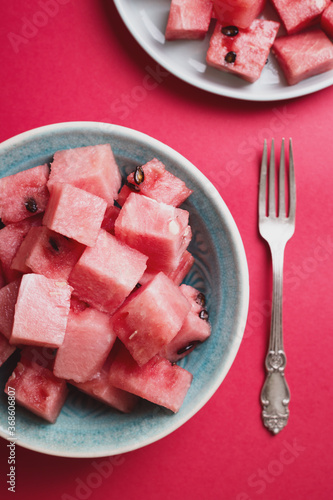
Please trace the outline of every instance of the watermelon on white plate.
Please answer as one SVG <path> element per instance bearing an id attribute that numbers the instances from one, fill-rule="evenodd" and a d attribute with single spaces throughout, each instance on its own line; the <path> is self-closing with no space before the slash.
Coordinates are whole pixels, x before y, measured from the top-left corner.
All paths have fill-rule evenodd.
<path id="1" fill-rule="evenodd" d="M 172 206 L 135 193 L 131 193 L 124 204 L 115 223 L 115 235 L 121 240 L 131 247 L 136 249 L 149 257 L 147 264 L 147 268 L 152 271 L 162 271 L 168 274 L 177 269 L 184 253 L 191 239 L 191 228 L 188 224 L 189 220 L 189 215 L 188 211 L 178 208 Z"/>
<path id="2" fill-rule="evenodd" d="M 199 39 L 204 37 L 208 30 L 211 18 L 213 6 L 212 0 L 171 0 L 171 2 L 167 24 L 165 32 L 165 40 L 190 39 Z"/>
<path id="3" fill-rule="evenodd" d="M 246 29 L 251 25 L 255 18 L 257 18 L 264 8 L 265 0 L 213 0 L 214 11 L 219 23 L 226 27 L 229 26 L 235 26 L 239 28 Z"/>
<path id="4" fill-rule="evenodd" d="M 331 2 L 331 0 L 271 0 L 278 13 L 285 27 L 288 34 L 293 34 L 302 30 L 319 21 L 320 16 L 325 9 Z"/>
<path id="5" fill-rule="evenodd" d="M 10 338 L 12 331 L 15 309 L 15 305 L 17 300 L 21 279 L 19 278 L 0 289 L 0 332 L 8 339 Z"/>
<path id="6" fill-rule="evenodd" d="M 191 373 L 179 366 L 171 363 L 164 358 L 157 355 L 144 365 L 140 367 L 131 356 L 129 352 L 122 346 L 119 350 L 115 359 L 112 363 L 109 374 L 109 379 L 111 384 L 121 389 L 132 393 L 156 404 L 166 407 L 175 413 L 178 412 L 190 387 L 193 377 Z"/>
<path id="7" fill-rule="evenodd" d="M 307 31 L 277 38 L 274 43 L 272 51 L 283 71 L 288 84 L 292 85 L 296 84 L 304 79 L 327 71 L 333 69 L 333 44 L 321 29 L 313 29 Z"/>
<path id="8" fill-rule="evenodd" d="M 191 306 L 180 290 L 164 273 L 160 272 L 149 282 L 130 295 L 123 305 L 118 309 L 111 319 L 114 331 L 140 366 L 144 365 L 168 343 L 174 338 L 182 326 Z"/>
<path id="9" fill-rule="evenodd" d="M 72 290 L 66 281 L 61 281 L 44 277 L 46 276 L 31 273 L 23 275 L 21 282 L 15 307 L 14 321 L 10 339 L 10 343 L 15 344 L 19 344 L 36 345 L 50 347 L 58 347 L 63 343 L 66 328 L 68 315 L 70 307 L 70 298 Z"/>
<path id="10" fill-rule="evenodd" d="M 25 408 L 51 423 L 55 422 L 59 414 L 67 396 L 68 392 L 66 381 L 57 378 L 50 369 L 32 361 L 22 353 L 21 358 L 12 374 L 6 383 L 5 390 L 7 394 L 15 389 L 15 402 Z"/>
<path id="11" fill-rule="evenodd" d="M 78 312 L 70 311 L 68 318 L 64 340 L 62 344 L 57 351 L 54 367 L 54 373 L 57 377 L 78 382 L 85 382 L 91 379 L 96 372 L 100 371 L 115 341 L 116 337 L 111 327 L 108 315 L 95 309 L 87 307 L 84 311 Z"/>
<path id="12" fill-rule="evenodd" d="M 46 185 L 49 177 L 49 169 L 47 163 L 0 179 L 0 217 L 3 223 L 7 225 L 8 223 L 17 222 L 42 212 L 44 211 L 49 199 L 49 192 Z"/>
<path id="13" fill-rule="evenodd" d="M 113 153 L 110 144 L 101 144 L 99 145 L 81 147 L 58 151 L 54 155 L 49 180 L 47 186 L 51 192 L 55 182 L 67 183 L 91 193 L 105 200 L 108 205 L 113 205 L 121 185 L 121 175 Z"/>

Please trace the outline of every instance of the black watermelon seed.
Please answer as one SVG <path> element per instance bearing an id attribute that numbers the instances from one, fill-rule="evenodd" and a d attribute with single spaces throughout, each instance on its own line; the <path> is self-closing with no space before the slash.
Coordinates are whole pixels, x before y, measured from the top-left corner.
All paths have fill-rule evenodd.
<path id="1" fill-rule="evenodd" d="M 225 57 L 225 61 L 228 63 L 234 63 L 236 59 L 237 55 L 234 51 L 231 51 L 227 53 Z"/>
<path id="2" fill-rule="evenodd" d="M 237 27 L 235 26 L 226 26 L 228 27 L 223 27 L 221 30 L 222 34 L 227 35 L 225 36 L 232 37 L 238 35 L 239 31 Z"/>
<path id="3" fill-rule="evenodd" d="M 4 228 L 5 226 L 5 225 L 1 219 L 0 217 L 0 229 Z"/>
<path id="4" fill-rule="evenodd" d="M 208 311 L 205 309 L 204 309 L 200 311 L 199 315 L 200 319 L 202 319 L 206 321 L 208 321 L 209 317 Z"/>
<path id="5" fill-rule="evenodd" d="M 136 289 L 139 289 L 142 285 L 143 284 L 137 283 L 135 286 Z"/>
<path id="6" fill-rule="evenodd" d="M 32 213 L 35 213 L 38 209 L 37 203 L 35 199 L 31 197 L 27 199 L 24 204 L 27 210 Z"/>
<path id="7" fill-rule="evenodd" d="M 196 303 L 197 303 L 203 307 L 205 306 L 206 302 L 205 295 L 203 293 L 199 292 L 196 298 Z"/>
<path id="8" fill-rule="evenodd" d="M 55 239 L 51 237 L 49 238 L 49 242 L 52 248 L 57 252 L 59 252 L 59 248 L 57 243 Z"/>
<path id="9" fill-rule="evenodd" d="M 127 181 L 126 184 L 129 188 L 135 191 L 139 192 L 140 190 L 139 186 L 138 186 Z"/>
<path id="10" fill-rule="evenodd" d="M 142 167 L 141 166 L 137 166 L 135 170 L 134 176 L 134 180 L 136 184 L 141 184 L 144 180 L 144 172 Z"/>
<path id="11" fill-rule="evenodd" d="M 177 351 L 177 355 L 181 355 L 187 352 L 193 348 L 198 344 L 201 343 L 198 341 L 193 341 L 191 342 L 183 348 L 182 348 Z"/>

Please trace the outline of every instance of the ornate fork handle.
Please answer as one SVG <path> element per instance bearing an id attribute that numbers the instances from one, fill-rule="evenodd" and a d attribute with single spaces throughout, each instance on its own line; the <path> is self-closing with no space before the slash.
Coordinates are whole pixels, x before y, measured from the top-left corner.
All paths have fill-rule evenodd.
<path id="1" fill-rule="evenodd" d="M 290 392 L 284 374 L 286 363 L 286 356 L 283 347 L 282 306 L 283 266 L 284 244 L 277 246 L 271 246 L 273 270 L 273 293 L 272 306 L 271 327 L 269 347 L 265 362 L 267 372 L 267 376 L 261 394 L 261 401 L 263 408 L 262 414 L 264 425 L 272 432 L 276 434 L 286 426 L 289 415 L 288 405 L 290 400 Z"/>

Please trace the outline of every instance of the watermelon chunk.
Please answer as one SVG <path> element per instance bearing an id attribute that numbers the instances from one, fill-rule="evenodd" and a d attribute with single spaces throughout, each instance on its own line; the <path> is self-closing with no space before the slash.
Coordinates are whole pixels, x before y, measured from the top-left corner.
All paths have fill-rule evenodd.
<path id="1" fill-rule="evenodd" d="M 12 282 L 7 285 L 0 290 L 0 332 L 8 339 L 10 338 L 12 331 L 15 310 L 15 306 L 17 299 L 21 280 L 20 278 Z"/>
<path id="2" fill-rule="evenodd" d="M 7 359 L 11 356 L 16 349 L 16 347 L 9 344 L 8 340 L 5 336 L 0 333 L 0 367 L 4 364 Z"/>
<path id="3" fill-rule="evenodd" d="M 190 309 L 190 305 L 177 286 L 161 272 L 145 285 L 141 287 L 129 297 L 125 303 L 118 309 L 111 319 L 114 331 L 139 365 L 141 366 L 148 362 L 155 354 L 159 353 L 163 346 L 172 340 L 180 329 Z"/>
<path id="4" fill-rule="evenodd" d="M 105 200 L 88 192 L 68 184 L 62 183 L 53 183 L 50 199 L 44 215 L 43 222 L 48 228 L 88 246 L 94 246 L 103 220 L 107 205 Z"/>
<path id="5" fill-rule="evenodd" d="M 149 257 L 147 267 L 153 271 L 162 271 L 167 274 L 173 271 L 178 267 L 184 252 L 189 244 L 191 237 L 191 229 L 188 223 L 189 217 L 189 213 L 185 210 L 168 205 L 135 193 L 131 193 L 127 199 L 116 220 L 115 225 L 115 235 L 121 240 Z"/>
<path id="6" fill-rule="evenodd" d="M 104 229 L 112 234 L 114 234 L 114 229 L 115 221 L 119 214 L 120 210 L 120 208 L 116 206 L 112 205 L 107 208 L 104 217 L 101 227 L 103 229 Z"/>
<path id="7" fill-rule="evenodd" d="M 184 253 L 178 266 L 175 270 L 171 272 L 167 275 L 176 285 L 180 285 L 185 277 L 188 273 L 192 266 L 194 262 L 194 258 L 192 254 L 186 250 Z M 143 285 L 147 283 L 159 273 L 155 271 L 146 270 L 140 280 L 140 285 Z"/>
<path id="8" fill-rule="evenodd" d="M 49 169 L 47 164 L 44 164 L 0 179 L 0 190 L 1 194 L 0 201 L 0 218 L 5 225 L 14 222 L 18 222 L 39 213 L 44 212 L 46 206 L 49 198 L 49 193 L 46 185 L 49 175 Z"/>
<path id="9" fill-rule="evenodd" d="M 222 33 L 222 24 L 217 23 L 211 38 L 209 48 L 207 52 L 206 60 L 208 64 L 220 70 L 232 73 L 251 83 L 257 80 L 260 76 L 263 69 L 279 28 L 279 22 L 261 20 L 254 20 L 248 29 L 239 29 L 235 36 L 228 36 Z"/>
<path id="10" fill-rule="evenodd" d="M 48 229 L 44 226 L 42 227 L 32 227 L 22 243 L 12 262 L 11 268 L 19 270 L 25 273 L 33 271 L 38 274 L 42 274 L 47 277 L 62 280 L 67 280 L 74 266 L 82 254 L 85 247 L 76 241 Z"/>
<path id="11" fill-rule="evenodd" d="M 219 22 L 224 26 L 237 26 L 238 28 L 247 29 L 262 11 L 265 4 L 265 0 L 213 0 L 214 13 Z"/>
<path id="12" fill-rule="evenodd" d="M 326 8 L 322 14 L 321 19 L 321 27 L 330 38 L 333 38 L 333 4 L 329 2 L 329 6 Z"/>
<path id="13" fill-rule="evenodd" d="M 272 50 L 278 61 L 283 71 L 289 85 L 293 85 L 308 77 L 322 73 L 333 68 L 333 44 L 321 29 L 316 29 L 296 34 L 277 38 L 273 46 Z"/>
<path id="14" fill-rule="evenodd" d="M 11 269 L 11 265 L 14 258 L 24 239 L 31 227 L 40 226 L 42 221 L 42 215 L 38 215 L 29 218 L 17 223 L 8 224 L 8 225 L 0 230 L 0 260 L 2 264 L 2 269 L 5 279 L 8 283 L 15 280 L 22 275 L 22 273 Z"/>
<path id="15" fill-rule="evenodd" d="M 315 23 L 320 20 L 320 15 L 331 2 L 331 0 L 271 0 L 276 9 L 285 27 L 288 34 L 294 34 Z"/>
<path id="16" fill-rule="evenodd" d="M 135 286 L 139 281 L 146 268 L 147 257 L 124 243 L 104 230 L 101 229 L 95 246 L 86 248 L 69 277 L 69 282 L 74 288 L 74 293 L 82 300 L 90 304 L 101 311 L 112 313 L 119 307 Z"/>
<path id="17" fill-rule="evenodd" d="M 64 340 L 57 352 L 54 367 L 54 373 L 57 377 L 65 379 L 70 379 L 76 382 L 85 382 L 93 377 L 102 367 L 115 341 L 116 337 L 111 327 L 108 315 L 92 308 L 88 308 L 83 311 L 77 312 L 70 311 Z"/>
<path id="18" fill-rule="evenodd" d="M 172 362 L 176 362 L 188 354 L 199 344 L 206 340 L 211 335 L 211 328 L 208 319 L 208 313 L 205 307 L 205 296 L 193 287 L 183 284 L 180 289 L 191 305 L 191 309 L 186 317 L 184 322 L 178 334 L 161 350 L 160 354 Z"/>
<path id="19" fill-rule="evenodd" d="M 14 322 L 10 339 L 10 343 L 15 344 L 20 344 L 37 345 L 49 347 L 58 347 L 62 344 L 64 337 L 70 305 L 70 297 L 72 289 L 65 281 L 61 281 L 50 279 L 38 274 L 25 274 L 22 278 L 15 309 Z"/>
<path id="20" fill-rule="evenodd" d="M 210 22 L 213 6 L 212 0 L 172 0 L 169 13 L 165 34 L 166 40 L 185 39 L 199 39 L 204 37 L 208 30 Z"/>
<path id="21" fill-rule="evenodd" d="M 121 389 L 132 393 L 154 403 L 170 409 L 175 413 L 179 411 L 190 386 L 193 378 L 192 374 L 178 365 L 174 365 L 164 358 L 157 355 L 153 357 L 150 361 L 143 366 L 138 366 L 127 350 L 123 347 L 118 353 L 110 368 L 109 379 L 111 384 Z"/>
<path id="22" fill-rule="evenodd" d="M 127 176 L 128 188 L 134 187 L 135 191 L 148 197 L 167 204 L 177 207 L 181 205 L 192 193 L 192 192 L 181 179 L 177 177 L 167 170 L 162 162 L 154 158 L 154 159 L 141 166 L 137 167 L 135 171 Z M 131 192 L 129 188 L 128 194 Z"/>
<path id="23" fill-rule="evenodd" d="M 21 358 L 14 371 L 7 381 L 4 391 L 8 394 L 15 390 L 15 401 L 32 412 L 50 422 L 51 423 L 55 422 L 60 412 L 68 393 L 66 382 L 55 377 L 51 370 L 31 361 L 22 354 Z"/>
<path id="24" fill-rule="evenodd" d="M 51 167 L 51 171 L 48 184 L 49 189 L 52 190 L 53 185 L 58 182 L 71 184 L 76 187 L 89 192 L 105 200 L 108 205 L 113 205 L 115 199 L 121 186 L 121 175 L 110 145 L 111 144 L 100 144 L 102 145 L 89 146 L 59 151 L 54 154 L 54 158 Z"/>

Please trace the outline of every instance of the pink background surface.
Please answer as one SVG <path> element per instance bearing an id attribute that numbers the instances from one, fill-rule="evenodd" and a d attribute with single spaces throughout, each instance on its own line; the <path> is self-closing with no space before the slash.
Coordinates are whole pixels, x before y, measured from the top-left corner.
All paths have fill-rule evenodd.
<path id="1" fill-rule="evenodd" d="M 114 498 L 241 500 L 263 499 L 278 500 L 289 498 L 322 500 L 332 498 L 332 418 L 333 402 L 332 375 L 333 229 L 332 119 L 333 87 L 290 101 L 270 103 L 251 103 L 215 96 L 190 86 L 164 71 L 157 84 L 138 101 L 136 87 L 143 87 L 146 76 L 161 69 L 136 43 L 123 24 L 111 0 L 58 0 L 59 12 L 31 37 L 14 48 L 8 33 L 21 34 L 24 23 L 32 19 L 41 8 L 39 0 L 1 2 L 0 35 L 1 97 L 0 116 L 0 141 L 32 128 L 56 122 L 79 120 L 103 121 L 127 126 L 148 134 L 172 147 L 192 162 L 215 184 L 233 215 L 243 239 L 249 265 L 251 294 L 248 321 L 240 350 L 226 379 L 211 400 L 185 425 L 164 439 L 139 450 L 109 459 L 66 459 L 42 455 L 22 448 L 17 449 L 15 498 L 61 500 L 77 498 L 105 499 Z M 271 436 L 261 423 L 259 396 L 264 377 L 263 363 L 266 350 L 269 326 L 268 306 L 271 292 L 269 249 L 259 235 L 257 227 L 257 196 L 259 164 L 263 138 L 273 136 L 279 143 L 282 136 L 293 137 L 298 199 L 296 233 L 286 248 L 284 303 L 285 345 L 288 360 L 286 376 L 291 389 L 290 422 L 279 436 Z M 0 439 L 0 498 L 13 498 L 6 490 L 7 456 L 6 442 Z"/>

